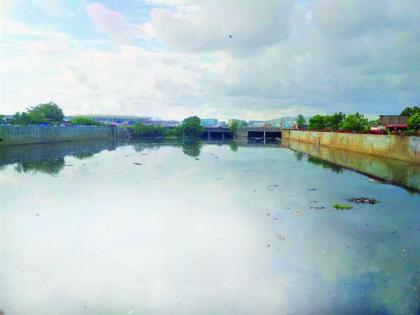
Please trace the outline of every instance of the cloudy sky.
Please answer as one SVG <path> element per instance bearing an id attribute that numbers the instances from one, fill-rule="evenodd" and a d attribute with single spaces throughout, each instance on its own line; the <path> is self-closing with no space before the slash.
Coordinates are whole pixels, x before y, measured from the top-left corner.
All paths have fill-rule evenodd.
<path id="1" fill-rule="evenodd" d="M 9 114 L 39 103 L 52 100 L 60 105 L 67 114 L 129 114 L 178 119 L 194 114 L 205 117 L 256 119 L 268 119 L 286 115 L 360 111 L 367 114 L 382 113 L 397 113 L 407 105 L 420 105 L 420 0 L 179 0 L 100 0 L 96 1 L 46 0 L 1 0 L 1 112 Z"/>

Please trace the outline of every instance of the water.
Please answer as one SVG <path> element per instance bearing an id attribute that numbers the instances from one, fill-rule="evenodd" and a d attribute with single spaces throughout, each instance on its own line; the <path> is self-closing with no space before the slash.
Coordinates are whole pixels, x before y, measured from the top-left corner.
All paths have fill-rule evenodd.
<path id="1" fill-rule="evenodd" d="M 406 189 L 372 180 L 356 172 L 311 162 L 310 157 L 280 146 L 239 146 L 235 145 L 134 143 L 117 146 L 106 142 L 89 142 L 51 145 L 23 146 L 1 151 L 0 165 L 1 213 L 1 308 L 6 315 L 37 314 L 47 315 L 106 314 L 419 314 L 420 196 Z M 333 205 L 358 196 L 373 197 L 381 202 L 376 205 L 353 204 L 352 210 L 334 210 Z"/>

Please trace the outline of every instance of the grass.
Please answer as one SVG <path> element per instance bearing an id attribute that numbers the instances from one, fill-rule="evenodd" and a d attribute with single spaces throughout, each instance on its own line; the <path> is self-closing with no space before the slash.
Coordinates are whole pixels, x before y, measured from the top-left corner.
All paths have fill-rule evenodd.
<path id="1" fill-rule="evenodd" d="M 346 204 L 342 204 L 338 203 L 334 205 L 334 208 L 338 210 L 349 210 L 353 208 L 352 206 Z"/>

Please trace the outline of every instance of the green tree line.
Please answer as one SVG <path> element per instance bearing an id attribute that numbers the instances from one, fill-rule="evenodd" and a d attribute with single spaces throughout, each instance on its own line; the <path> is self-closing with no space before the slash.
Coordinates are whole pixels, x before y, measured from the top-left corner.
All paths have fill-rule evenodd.
<path id="1" fill-rule="evenodd" d="M 303 115 L 299 115 L 296 121 L 298 128 L 302 129 L 307 125 L 309 130 L 324 130 L 335 131 L 340 130 L 361 132 L 362 131 L 369 131 L 371 127 L 379 125 L 379 120 L 368 120 L 364 115 L 357 112 L 353 114 L 345 114 L 340 112 L 329 115 L 315 115 L 309 119 L 308 124 L 306 124 L 306 120 Z M 408 116 L 408 120 L 407 125 L 409 130 L 420 130 L 420 108 L 416 106 L 413 107 L 408 107 L 403 110 L 400 115 L 404 116 Z"/>
<path id="2" fill-rule="evenodd" d="M 365 118 L 363 114 L 358 113 L 350 114 L 345 114 L 340 112 L 329 115 L 315 115 L 309 119 L 308 124 L 308 129 L 313 130 L 322 130 L 335 131 L 339 130 L 354 131 L 367 131 L 371 129 L 369 128 L 378 124 L 378 120 L 369 120 Z M 305 126 L 306 122 L 305 118 L 299 114 L 297 122 L 298 128 L 302 128 Z"/>
<path id="3" fill-rule="evenodd" d="M 203 133 L 203 129 L 200 118 L 196 116 L 192 116 L 187 118 L 182 121 L 181 125 L 173 128 L 168 128 L 160 126 L 152 125 L 146 125 L 142 123 L 135 124 L 134 126 L 130 127 L 131 133 L 134 137 L 180 137 L 199 138 Z"/>

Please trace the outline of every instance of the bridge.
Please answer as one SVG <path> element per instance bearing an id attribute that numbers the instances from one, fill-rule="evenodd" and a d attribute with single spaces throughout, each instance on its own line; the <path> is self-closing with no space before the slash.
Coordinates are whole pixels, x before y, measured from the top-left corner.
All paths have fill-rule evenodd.
<path id="1" fill-rule="evenodd" d="M 212 140 L 220 140 L 224 141 L 227 140 L 231 140 L 235 138 L 240 141 L 257 140 L 263 141 L 264 143 L 268 140 L 277 139 L 281 139 L 282 128 L 278 127 L 244 127 L 238 128 L 235 135 L 232 133 L 228 127 L 205 127 L 204 129 L 203 138 L 209 141 Z"/>

